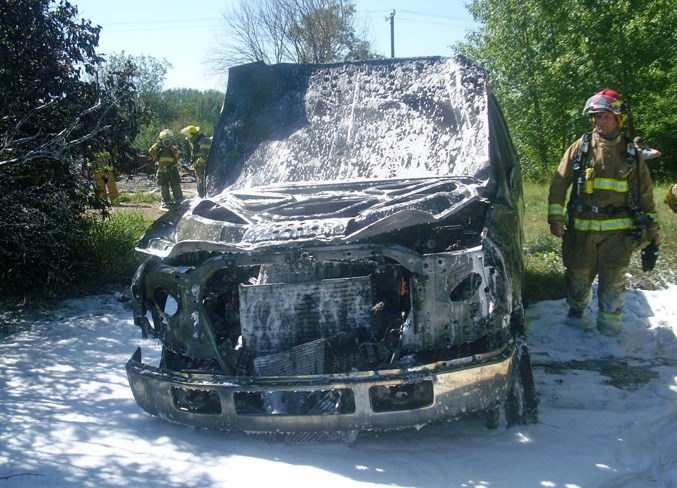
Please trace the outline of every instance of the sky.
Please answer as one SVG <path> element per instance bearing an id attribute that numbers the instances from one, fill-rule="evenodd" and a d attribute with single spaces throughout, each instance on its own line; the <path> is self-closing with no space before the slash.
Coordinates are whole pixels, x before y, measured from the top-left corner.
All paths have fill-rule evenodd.
<path id="1" fill-rule="evenodd" d="M 200 90 L 213 89 L 225 92 L 225 78 L 211 73 L 205 61 L 216 42 L 227 35 L 224 16 L 240 0 L 199 0 L 192 2 L 172 0 L 120 0 L 112 1 L 90 0 L 70 0 L 78 9 L 79 16 L 102 27 L 98 53 L 125 53 L 129 55 L 144 55 L 167 60 L 174 66 L 168 71 L 164 88 L 192 88 Z M 391 56 L 391 30 L 390 15 L 394 10 L 394 48 L 396 57 L 434 56 L 438 55 L 447 56 L 453 54 L 448 46 L 464 38 L 465 34 L 476 26 L 464 5 L 465 0 L 423 0 L 416 2 L 409 0 L 353 0 L 357 8 L 356 27 L 364 30 L 375 51 L 387 57 Z"/>
<path id="2" fill-rule="evenodd" d="M 19 320 L 20 331 L 0 341 L 0 487 L 17 488 L 41 486 L 95 488 L 141 486 L 145 488 L 212 487 L 375 488 L 668 488 L 677 486 L 677 285 L 660 291 L 627 290 L 622 333 L 615 339 L 567 326 L 565 300 L 536 302 L 527 309 L 527 337 L 531 350 L 539 403 L 539 423 L 507 429 L 488 430 L 481 416 L 409 430 L 360 434 L 352 444 L 284 444 L 242 434 L 199 430 L 150 416 L 136 405 L 127 382 L 125 364 L 139 345 L 147 362 L 157 366 L 160 351 L 156 340 L 144 339 L 133 322 L 128 288 L 63 302 L 55 308 Z M 621 371 L 624 379 L 644 377 L 649 382 L 614 386 L 606 371 Z M 591 319 L 597 311 L 594 303 L 585 314 Z M 9 320 L 6 311 L 0 311 L 0 322 Z"/>

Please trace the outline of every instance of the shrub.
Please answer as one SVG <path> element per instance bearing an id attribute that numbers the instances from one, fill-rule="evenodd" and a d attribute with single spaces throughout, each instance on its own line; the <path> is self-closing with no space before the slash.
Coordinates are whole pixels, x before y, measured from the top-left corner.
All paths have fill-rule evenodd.
<path id="1" fill-rule="evenodd" d="M 81 283 L 91 286 L 108 284 L 123 281 L 130 281 L 136 269 L 144 258 L 134 250 L 136 242 L 150 224 L 152 222 L 141 214 L 126 212 L 118 212 L 113 214 L 108 218 L 98 221 L 92 225 L 86 242 L 80 248 L 80 277 Z"/>

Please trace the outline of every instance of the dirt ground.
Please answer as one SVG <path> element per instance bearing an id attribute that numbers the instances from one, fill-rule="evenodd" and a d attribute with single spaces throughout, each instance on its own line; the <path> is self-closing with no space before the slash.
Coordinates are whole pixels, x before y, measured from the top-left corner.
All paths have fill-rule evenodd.
<path id="1" fill-rule="evenodd" d="M 123 174 L 118 176 L 117 183 L 118 190 L 120 194 L 132 194 L 141 192 L 146 193 L 157 193 L 159 194 L 160 190 L 156 183 L 154 176 L 143 174 Z M 142 213 L 147 217 L 154 220 L 158 218 L 166 212 L 160 208 L 160 201 L 156 202 L 124 202 L 114 207 L 114 211 L 130 211 Z M 197 195 L 196 182 L 195 178 L 188 175 L 183 176 L 181 185 L 184 198 L 192 198 Z"/>

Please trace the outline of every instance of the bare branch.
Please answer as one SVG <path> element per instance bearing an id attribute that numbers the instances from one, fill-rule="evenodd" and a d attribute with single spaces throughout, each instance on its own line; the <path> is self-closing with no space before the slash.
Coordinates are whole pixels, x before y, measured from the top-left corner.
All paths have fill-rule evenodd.
<path id="1" fill-rule="evenodd" d="M 210 59 L 210 63 L 216 72 L 226 72 L 229 67 L 246 62 L 263 61 L 269 64 L 283 62 L 310 63 L 321 63 L 341 61 L 358 52 L 362 55 L 369 55 L 369 43 L 355 34 L 354 23 L 355 6 L 348 0 L 240 0 L 239 4 L 223 17 L 228 37 L 220 42 L 220 48 L 215 50 Z"/>
<path id="2" fill-rule="evenodd" d="M 106 115 L 110 112 L 120 99 L 116 98 L 110 103 L 103 105 L 99 101 L 94 105 L 84 110 L 77 116 L 64 128 L 57 134 L 44 134 L 40 133 L 17 140 L 13 139 L 21 127 L 30 117 L 47 108 L 58 100 L 54 100 L 33 109 L 26 114 L 5 137 L 4 145 L 0 151 L 0 153 L 16 153 L 22 143 L 35 140 L 40 137 L 46 137 L 46 141 L 25 153 L 13 158 L 0 160 L 0 167 L 11 165 L 25 164 L 32 160 L 42 158 L 61 159 L 64 153 L 68 150 L 91 139 L 99 133 L 111 127 L 102 123 Z M 73 131 L 80 126 L 83 117 L 97 111 L 101 111 L 94 128 L 86 134 L 71 140 L 68 140 Z"/>

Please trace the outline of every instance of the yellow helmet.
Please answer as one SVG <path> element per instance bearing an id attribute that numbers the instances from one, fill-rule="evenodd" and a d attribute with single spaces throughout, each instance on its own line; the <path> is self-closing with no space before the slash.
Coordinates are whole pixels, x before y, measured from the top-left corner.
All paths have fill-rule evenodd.
<path id="1" fill-rule="evenodd" d="M 196 126 L 192 125 L 188 125 L 180 131 L 182 135 L 183 135 L 189 140 L 193 138 L 195 136 L 200 133 L 200 128 Z"/>
<path id="2" fill-rule="evenodd" d="M 163 129 L 159 134 L 159 139 L 161 140 L 165 139 L 169 139 L 173 138 L 174 134 L 173 133 L 170 129 Z"/>

